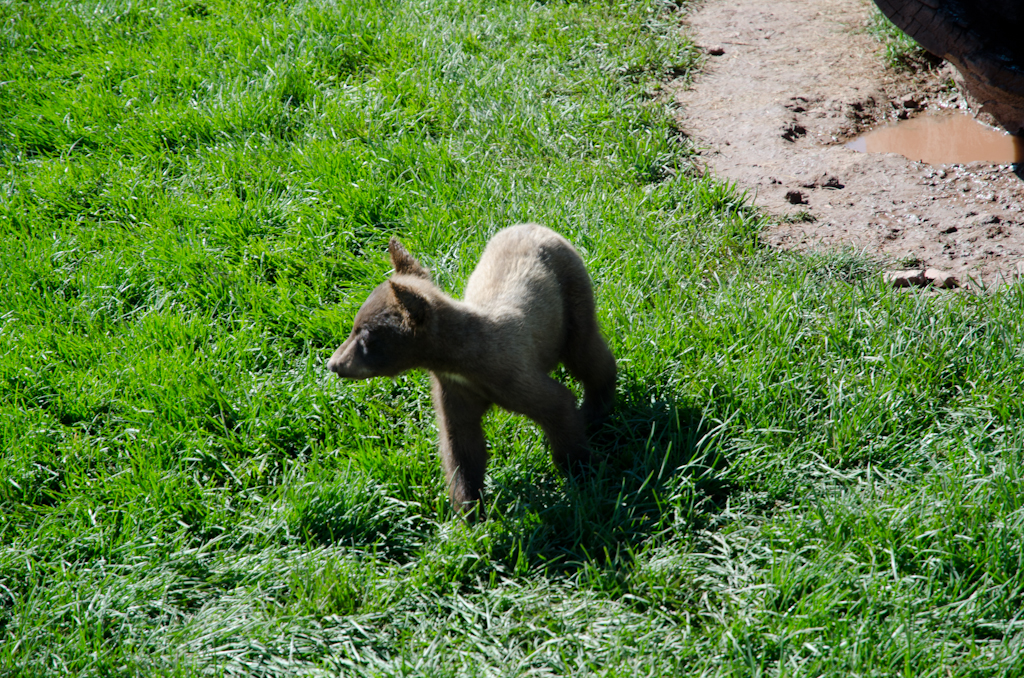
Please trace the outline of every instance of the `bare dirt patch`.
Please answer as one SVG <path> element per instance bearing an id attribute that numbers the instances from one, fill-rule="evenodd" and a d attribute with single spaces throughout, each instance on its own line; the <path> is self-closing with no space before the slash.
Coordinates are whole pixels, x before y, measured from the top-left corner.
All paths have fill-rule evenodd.
<path id="1" fill-rule="evenodd" d="M 845 148 L 842 144 L 869 127 L 898 118 L 966 106 L 950 80 L 949 65 L 918 74 L 895 73 L 885 67 L 878 42 L 864 31 L 872 6 L 865 0 L 780 0 L 776 2 L 709 0 L 687 19 L 693 39 L 708 53 L 706 68 L 687 89 L 681 80 L 667 87 L 682 107 L 681 126 L 697 143 L 708 169 L 748 191 L 756 205 L 779 218 L 779 223 L 764 233 L 764 241 L 782 249 L 853 246 L 908 266 L 934 267 L 993 284 L 1013 274 L 1018 261 L 1024 260 L 1024 175 L 1019 166 L 973 163 L 961 165 L 928 165 L 893 154 L 864 154 Z"/>

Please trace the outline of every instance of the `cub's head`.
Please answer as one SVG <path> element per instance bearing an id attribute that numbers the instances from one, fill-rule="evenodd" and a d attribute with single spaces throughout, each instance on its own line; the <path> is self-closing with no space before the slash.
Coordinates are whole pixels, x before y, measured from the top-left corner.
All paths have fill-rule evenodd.
<path id="1" fill-rule="evenodd" d="M 431 313 L 430 294 L 433 287 L 429 280 L 429 272 L 418 263 L 396 239 L 392 238 L 389 244 L 389 252 L 395 276 L 377 287 L 368 297 L 356 315 L 349 338 L 334 352 L 327 365 L 328 369 L 345 378 L 362 379 L 378 376 L 395 376 L 404 371 L 421 366 L 425 347 L 423 329 Z"/>

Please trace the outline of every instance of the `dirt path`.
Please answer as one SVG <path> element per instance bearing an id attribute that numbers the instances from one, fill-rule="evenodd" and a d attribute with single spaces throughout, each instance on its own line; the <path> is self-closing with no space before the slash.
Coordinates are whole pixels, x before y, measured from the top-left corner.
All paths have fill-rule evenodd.
<path id="1" fill-rule="evenodd" d="M 707 67 L 688 90 L 679 82 L 669 88 L 682 107 L 681 126 L 700 145 L 705 163 L 717 175 L 735 182 L 753 196 L 754 204 L 784 219 L 763 237 L 775 247 L 803 249 L 849 245 L 884 256 L 897 264 L 931 266 L 992 283 L 1013 272 L 1018 261 L 1024 261 L 1024 183 L 1011 166 L 980 163 L 935 166 L 907 160 L 895 154 L 862 154 L 842 145 L 862 130 L 897 116 L 962 105 L 946 70 L 915 76 L 895 74 L 885 68 L 878 43 L 863 30 L 872 9 L 868 0 L 780 0 L 768 4 L 758 0 L 709 0 L 689 17 L 689 30 L 697 45 L 719 55 L 708 55 Z"/>

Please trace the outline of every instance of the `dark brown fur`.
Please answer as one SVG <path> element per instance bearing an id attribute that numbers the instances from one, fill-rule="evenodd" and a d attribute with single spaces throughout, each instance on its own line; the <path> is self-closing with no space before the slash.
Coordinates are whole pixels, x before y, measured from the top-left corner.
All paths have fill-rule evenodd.
<path id="1" fill-rule="evenodd" d="M 615 360 L 600 333 L 590 279 L 580 256 L 565 238 L 537 224 L 523 224 L 500 231 L 489 243 L 468 282 L 463 302 L 448 297 L 430 281 L 429 273 L 393 237 L 388 247 L 395 274 L 371 293 L 355 317 L 352 333 L 331 358 L 327 367 L 342 377 L 358 379 L 394 375 L 413 368 L 426 368 L 432 377 L 432 395 L 440 433 L 440 449 L 452 503 L 465 512 L 480 507 L 487 456 L 481 419 L 493 403 L 530 418 L 539 424 L 550 441 L 553 460 L 564 471 L 570 471 L 591 459 L 585 428 L 598 423 L 613 406 L 616 374 Z M 548 375 L 560 363 L 584 385 L 584 400 L 581 412 L 571 391 Z"/>

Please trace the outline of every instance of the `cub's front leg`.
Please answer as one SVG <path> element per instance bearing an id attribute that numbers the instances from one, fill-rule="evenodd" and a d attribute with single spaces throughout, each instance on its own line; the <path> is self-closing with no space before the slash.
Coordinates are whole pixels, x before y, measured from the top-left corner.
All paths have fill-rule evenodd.
<path id="1" fill-rule="evenodd" d="M 475 393 L 466 386 L 446 376 L 432 373 L 432 397 L 439 429 L 439 447 L 451 501 L 454 508 L 461 512 L 482 517 L 483 506 L 482 497 L 487 459 L 486 442 L 482 427 L 482 418 L 491 405 L 488 400 Z"/>

